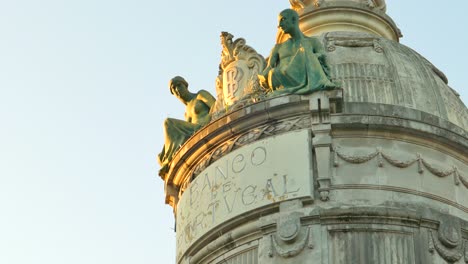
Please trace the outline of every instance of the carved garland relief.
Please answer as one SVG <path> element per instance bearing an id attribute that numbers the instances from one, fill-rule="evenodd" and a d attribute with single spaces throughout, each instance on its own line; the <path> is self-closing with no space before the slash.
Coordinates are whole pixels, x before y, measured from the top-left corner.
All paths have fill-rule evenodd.
<path id="1" fill-rule="evenodd" d="M 366 155 L 353 155 L 347 154 L 342 151 L 340 147 L 334 147 L 333 150 L 334 153 L 333 158 L 333 167 L 339 167 L 339 160 L 338 158 L 349 163 L 358 164 L 364 163 L 376 158 L 378 159 L 378 166 L 383 167 L 385 163 L 383 162 L 385 161 L 389 164 L 395 167 L 402 168 L 407 168 L 417 162 L 418 173 L 422 174 L 426 168 L 432 175 L 443 178 L 452 175 L 454 180 L 454 185 L 460 185 L 461 182 L 464 187 L 468 189 L 468 179 L 461 175 L 457 166 L 453 165 L 451 168 L 441 169 L 443 168 L 438 168 L 430 163 L 427 159 L 424 159 L 418 152 L 415 156 L 415 158 L 408 160 L 400 160 L 396 158 L 392 157 L 384 152 L 379 148 L 375 151 Z"/>

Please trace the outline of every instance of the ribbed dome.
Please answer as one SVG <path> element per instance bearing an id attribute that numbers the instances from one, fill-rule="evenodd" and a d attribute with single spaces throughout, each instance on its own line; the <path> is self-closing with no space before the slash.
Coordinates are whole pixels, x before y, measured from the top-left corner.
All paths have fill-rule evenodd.
<path id="1" fill-rule="evenodd" d="M 443 73 L 423 57 L 413 50 L 397 42 L 370 34 L 355 32 L 329 32 L 321 36 L 327 50 L 328 61 L 332 78 L 344 88 L 344 103 L 369 103 L 389 105 L 404 107 L 397 113 L 388 113 L 389 116 L 396 115 L 405 118 L 405 108 L 418 110 L 448 121 L 468 131 L 468 111 L 456 92 L 447 85 L 447 79 Z M 419 119 L 423 117 L 407 116 L 412 119 Z"/>

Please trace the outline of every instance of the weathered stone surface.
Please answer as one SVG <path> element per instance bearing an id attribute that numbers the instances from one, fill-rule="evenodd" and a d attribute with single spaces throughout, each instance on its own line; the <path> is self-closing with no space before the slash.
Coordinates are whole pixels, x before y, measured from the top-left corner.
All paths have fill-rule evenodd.
<path id="1" fill-rule="evenodd" d="M 205 153 L 207 159 L 187 159 L 179 171 L 186 175 L 177 206 L 178 254 L 179 263 L 217 263 L 227 260 L 247 259 L 245 263 L 302 263 L 314 258 L 323 263 L 413 263 L 442 263 L 446 261 L 463 260 L 465 254 L 459 242 L 453 242 L 457 237 L 468 238 L 468 165 L 466 133 L 463 129 L 442 118 L 414 109 L 382 104 L 353 102 L 345 103 L 341 113 L 330 114 L 329 94 L 314 94 L 309 96 L 284 96 L 264 101 L 230 114 L 228 119 L 222 118 L 204 128 L 207 132 L 200 131 L 191 140 L 209 145 L 211 149 L 187 142 L 187 153 Z M 270 175 L 279 164 L 286 164 L 295 171 L 302 171 L 293 176 L 295 183 L 305 183 L 312 187 L 298 196 L 310 198 L 297 200 L 291 195 L 287 204 L 279 203 L 281 199 L 259 200 L 251 204 L 235 203 L 232 197 L 242 198 L 242 191 L 253 185 L 266 187 Z M 244 159 L 233 165 L 248 161 L 246 153 L 259 145 L 276 148 L 282 158 L 256 171 L 247 169 L 247 164 L 242 172 L 232 172 L 228 181 L 219 170 L 213 169 L 243 153 Z M 458 235 L 446 228 L 443 217 L 449 216 L 461 222 Z M 198 190 L 206 199 L 188 205 L 191 190 Z M 210 173 L 219 175 L 220 182 L 208 181 Z M 214 196 L 212 191 L 201 192 L 200 185 L 211 190 L 210 186 L 216 186 Z M 272 181 L 271 187 L 278 193 L 280 182 Z M 194 163 L 200 165 L 198 173 L 193 174 Z M 307 135 L 313 135 L 313 140 L 307 140 Z M 223 184 L 227 192 L 223 196 Z M 215 210 L 208 214 L 210 207 Z M 225 136 L 222 131 L 230 131 Z M 394 250 L 385 250 L 397 246 Z"/>
<path id="2" fill-rule="evenodd" d="M 422 263 L 435 264 L 468 262 L 468 110 L 455 92 L 447 85 L 448 79 L 442 72 L 414 51 L 389 39 L 398 40 L 398 30 L 384 14 L 385 1 L 344 0 L 291 1 L 302 15 L 302 26 L 312 35 L 317 17 L 321 19 L 326 29 L 333 29 L 333 25 L 324 23 L 334 18 L 340 28 L 350 21 L 349 32 L 328 32 L 319 38 L 326 49 L 332 77 L 343 89 L 319 92 L 308 95 L 292 95 L 267 99 L 251 104 L 238 104 L 193 135 L 174 156 L 171 169 L 166 176 L 166 201 L 175 208 L 177 223 L 177 263 L 240 263 L 244 264 L 263 263 L 293 264 L 302 263 L 376 263 L 403 264 Z"/>
<path id="3" fill-rule="evenodd" d="M 198 177 L 190 183 L 179 201 L 177 213 L 177 241 L 178 255 L 180 255 L 198 239 L 211 229 L 244 213 L 272 203 L 304 197 L 311 197 L 313 185 L 309 162 L 311 155 L 309 146 L 303 142 L 309 142 L 309 133 L 303 130 L 255 142 L 231 153 L 218 160 L 202 171 Z M 295 151 L 295 156 L 285 155 L 284 150 L 292 146 Z"/>
<path id="4" fill-rule="evenodd" d="M 330 65 L 330 71 L 333 81 L 339 83 L 344 90 L 345 109 L 350 103 L 371 103 L 378 104 L 377 108 L 396 106 L 384 115 L 402 116 L 411 113 L 412 108 L 421 112 L 415 119 L 430 123 L 434 115 L 453 124 L 468 131 L 468 110 L 460 99 L 446 83 L 443 76 L 437 68 L 416 52 L 407 47 L 396 42 L 368 34 L 353 32 L 331 32 L 323 36 L 325 44 L 329 51 L 327 55 Z M 375 52 L 375 43 L 377 43 L 384 52 Z M 374 110 L 367 105 L 362 106 L 369 112 Z"/>

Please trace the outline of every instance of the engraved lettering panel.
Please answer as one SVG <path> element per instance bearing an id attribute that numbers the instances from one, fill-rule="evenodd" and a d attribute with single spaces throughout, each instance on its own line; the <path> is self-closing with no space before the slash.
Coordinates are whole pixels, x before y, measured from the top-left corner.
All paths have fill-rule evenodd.
<path id="1" fill-rule="evenodd" d="M 234 151 L 213 163 L 193 180 L 190 185 L 181 197 L 177 209 L 177 250 L 179 259 L 187 248 L 199 238 L 211 229 L 224 222 L 241 214 L 269 204 L 291 199 L 311 196 L 313 185 L 310 165 L 311 155 L 309 143 L 309 134 L 307 130 L 303 130 L 261 140 L 243 147 Z"/>

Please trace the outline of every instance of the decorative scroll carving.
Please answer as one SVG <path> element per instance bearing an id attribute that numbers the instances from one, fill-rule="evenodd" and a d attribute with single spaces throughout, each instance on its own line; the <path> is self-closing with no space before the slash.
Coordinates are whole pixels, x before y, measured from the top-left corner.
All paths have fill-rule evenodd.
<path id="1" fill-rule="evenodd" d="M 265 68 L 266 62 L 262 55 L 258 54 L 254 49 L 246 44 L 246 40 L 242 38 L 233 40 L 234 36 L 227 32 L 222 32 L 220 37 L 222 46 L 221 60 L 219 73 L 217 79 L 217 87 L 222 86 L 222 92 L 217 89 L 218 97 L 218 102 L 212 110 L 215 118 L 221 114 L 218 113 L 235 104 L 239 101 L 254 101 L 263 96 L 263 91 L 260 87 L 257 74 Z"/>
<path id="2" fill-rule="evenodd" d="M 338 158 L 345 161 L 349 163 L 357 164 L 361 164 L 369 161 L 375 158 L 375 157 L 379 157 L 378 167 L 384 167 L 383 159 L 389 164 L 395 167 L 402 168 L 406 168 L 416 163 L 418 164 L 418 173 L 423 173 L 425 168 L 432 174 L 439 177 L 444 178 L 448 176 L 453 175 L 455 185 L 460 185 L 460 181 L 468 190 L 468 180 L 461 175 L 460 176 L 459 169 L 454 165 L 449 169 L 442 169 L 438 168 L 430 163 L 425 158 L 424 160 L 418 152 L 414 159 L 406 160 L 400 160 L 389 155 L 385 153 L 380 149 L 375 149 L 377 150 L 368 154 L 360 155 L 352 155 L 346 154 L 340 151 L 340 147 L 333 147 L 332 163 L 334 167 L 339 167 L 339 163 Z"/>
<path id="3" fill-rule="evenodd" d="M 321 3 L 324 0 L 290 0 L 291 7 L 295 10 L 298 11 L 305 8 L 310 5 L 312 5 L 316 8 L 320 7 Z"/>
<path id="4" fill-rule="evenodd" d="M 271 235 L 272 247 L 273 251 L 270 257 L 273 257 L 275 253 L 284 258 L 294 257 L 303 251 L 306 246 L 310 249 L 313 249 L 313 245 L 311 241 L 308 240 L 312 238 L 310 227 L 305 228 L 301 228 L 300 224 L 294 224 L 290 222 L 288 226 L 279 227 L 278 233 L 276 235 Z M 283 237 L 280 233 L 287 233 L 288 237 Z M 282 231 L 286 228 L 286 232 Z M 301 229 L 305 229 L 305 231 L 301 231 Z"/>
<path id="5" fill-rule="evenodd" d="M 367 0 L 367 6 L 372 9 L 376 9 L 380 11 L 385 12 L 386 10 L 386 4 L 384 0 Z"/>
<path id="6" fill-rule="evenodd" d="M 452 217 L 448 217 L 446 216 L 444 217 L 443 217 L 438 230 L 438 238 L 442 243 L 445 246 L 449 248 L 454 248 L 458 246 L 463 243 L 462 238 L 460 221 L 459 220 Z"/>
<path id="7" fill-rule="evenodd" d="M 325 202 L 329 200 L 329 191 L 331 184 L 331 179 L 329 178 L 318 178 L 317 180 L 319 183 L 319 188 L 318 190 L 320 195 L 320 199 Z"/>
<path id="8" fill-rule="evenodd" d="M 463 252 L 463 242 L 461 239 L 459 242 L 455 247 L 448 247 L 443 244 L 431 230 L 429 230 L 429 239 L 433 241 L 432 242 L 435 249 L 430 249 L 428 250 L 432 252 L 437 251 L 440 256 L 445 260 L 451 263 L 458 261 L 463 255 L 462 250 Z M 439 236 L 440 238 L 440 234 L 439 232 Z"/>
<path id="9" fill-rule="evenodd" d="M 303 0 L 290 0 L 291 7 L 295 10 L 297 11 L 306 7 L 306 5 Z"/>
<path id="10" fill-rule="evenodd" d="M 192 178 L 199 174 L 211 164 L 223 156 L 238 148 L 262 138 L 276 135 L 281 133 L 307 128 L 311 126 L 311 121 L 309 116 L 300 116 L 302 117 L 297 117 L 286 119 L 276 123 L 270 124 L 255 128 L 236 137 L 226 142 L 215 149 L 205 156 L 195 167 L 192 174 Z"/>
<path id="11" fill-rule="evenodd" d="M 378 38 L 367 38 L 355 39 L 347 38 L 331 37 L 327 37 L 327 51 L 332 52 L 336 50 L 336 46 L 347 47 L 373 47 L 374 51 L 378 53 L 382 53 L 383 52 L 383 48 Z"/>

